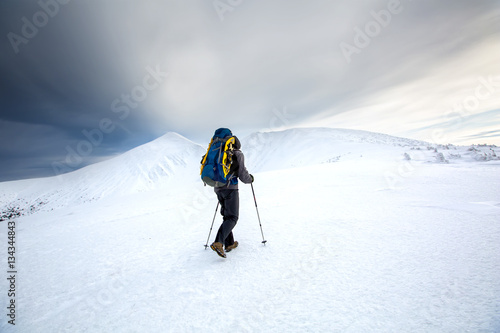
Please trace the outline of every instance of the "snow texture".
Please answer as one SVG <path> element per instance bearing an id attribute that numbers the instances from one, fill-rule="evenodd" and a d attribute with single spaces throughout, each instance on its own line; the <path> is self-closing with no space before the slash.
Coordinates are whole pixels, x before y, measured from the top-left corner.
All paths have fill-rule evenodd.
<path id="1" fill-rule="evenodd" d="M 500 332 L 500 164 L 492 146 L 470 147 L 444 146 L 361 131 L 319 128 L 257 133 L 241 140 L 249 171 L 255 176 L 254 187 L 266 243 L 264 247 L 250 185 L 240 184 L 240 218 L 233 233 L 241 245 L 224 259 L 204 248 L 217 202 L 214 192 L 199 180 L 199 162 L 206 148 L 173 133 L 110 160 L 58 177 L 0 183 L 1 239 L 0 261 L 7 271 L 7 217 L 16 220 L 17 308 L 16 326 L 7 323 L 7 273 L 0 281 L 1 332 L 420 332 Z M 209 245 L 222 219 L 218 213 Z"/>

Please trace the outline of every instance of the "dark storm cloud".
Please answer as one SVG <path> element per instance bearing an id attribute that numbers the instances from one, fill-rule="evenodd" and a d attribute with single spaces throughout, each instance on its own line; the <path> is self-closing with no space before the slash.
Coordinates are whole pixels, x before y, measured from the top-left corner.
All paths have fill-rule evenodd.
<path id="1" fill-rule="evenodd" d="M 431 107 L 455 91 L 465 91 L 478 76 L 496 75 L 490 55 L 499 49 L 490 43 L 498 38 L 499 10 L 497 1 L 372 1 L 368 3 L 313 0 L 307 1 L 234 1 L 222 9 L 214 6 L 214 1 L 54 0 L 6 1 L 0 3 L 0 101 L 2 129 L 0 133 L 2 160 L 17 158 L 18 170 L 25 168 L 30 177 L 35 173 L 32 166 L 39 165 L 40 175 L 49 175 L 52 169 L 51 163 L 64 161 L 69 147 L 75 149 L 80 140 L 89 140 L 83 132 L 100 130 L 101 123 L 112 122 L 113 130 L 103 134 L 103 139 L 81 165 L 115 154 L 152 139 L 170 129 L 197 141 L 204 142 L 221 123 L 244 135 L 258 129 L 312 124 L 353 127 L 390 133 L 398 122 L 407 124 L 406 132 L 423 127 L 421 121 L 440 118 Z M 380 21 L 392 8 L 393 13 L 366 45 L 356 46 L 356 29 L 366 30 L 378 15 Z M 357 47 L 357 52 L 346 56 L 341 47 L 342 42 Z M 479 113 L 494 109 L 493 98 L 481 105 Z M 8 175 L 4 166 L 0 180 L 18 178 Z M 453 87 L 463 78 L 474 78 L 458 87 Z M 428 91 L 430 85 L 441 91 L 435 94 Z M 16 128 L 14 132 L 5 130 L 7 124 Z M 393 103 L 392 109 L 380 101 Z M 25 40 L 13 39 L 14 34 Z"/>
<path id="2" fill-rule="evenodd" d="M 111 109 L 112 102 L 140 83 L 147 72 L 138 59 L 132 59 L 126 49 L 112 47 L 114 39 L 106 35 L 106 31 L 96 17 L 104 6 L 74 1 L 64 5 L 59 4 L 57 15 L 51 17 L 47 24 L 38 28 L 36 36 L 26 39 L 27 43 L 14 44 L 7 38 L 1 40 L 2 52 L 0 56 L 1 89 L 0 94 L 2 128 L 0 132 L 2 161 L 10 161 L 2 166 L 0 180 L 22 178 L 22 170 L 26 170 L 28 177 L 34 176 L 38 170 L 39 176 L 55 175 L 51 163 L 64 161 L 69 149 L 75 149 L 78 142 L 88 139 L 83 132 L 97 130 L 102 119 L 110 119 L 114 124 L 114 130 L 105 134 L 101 143 L 93 148 L 92 153 L 78 167 L 91 163 L 106 155 L 112 155 L 153 139 L 159 133 L 151 133 L 148 124 L 150 117 L 138 107 L 127 115 L 126 120 Z M 23 37 L 23 26 L 27 20 L 34 24 L 33 18 L 43 9 L 35 2 L 2 2 L 1 7 L 2 18 L 1 34 L 7 37 L 10 32 Z M 54 1 L 44 1 L 55 11 Z M 32 171 L 35 164 L 45 166 Z"/>

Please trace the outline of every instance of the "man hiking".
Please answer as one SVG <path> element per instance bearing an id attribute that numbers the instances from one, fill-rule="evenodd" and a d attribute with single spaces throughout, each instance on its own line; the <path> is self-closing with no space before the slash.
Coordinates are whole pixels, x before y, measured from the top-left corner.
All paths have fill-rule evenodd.
<path id="1" fill-rule="evenodd" d="M 239 203 L 238 178 L 245 184 L 251 184 L 254 180 L 253 176 L 248 172 L 245 166 L 243 153 L 241 151 L 241 144 L 238 138 L 232 135 L 230 129 L 221 128 L 216 130 L 207 152 L 202 161 L 202 177 L 203 181 L 214 187 L 214 191 L 221 206 L 221 214 L 223 217 L 223 221 L 218 231 L 214 242 L 209 246 L 220 256 L 225 258 L 226 254 L 238 246 L 238 242 L 234 241 L 233 230 L 239 218 Z M 227 173 L 224 178 L 225 183 L 220 179 L 213 181 L 212 178 L 218 178 L 212 175 L 206 176 L 205 174 L 210 172 L 209 168 L 217 169 L 216 164 L 226 163 Z M 203 169 L 207 165 L 206 173 Z M 210 159 L 214 159 L 212 163 Z M 213 153 L 214 149 L 217 152 Z M 218 141 L 220 143 L 217 147 Z"/>

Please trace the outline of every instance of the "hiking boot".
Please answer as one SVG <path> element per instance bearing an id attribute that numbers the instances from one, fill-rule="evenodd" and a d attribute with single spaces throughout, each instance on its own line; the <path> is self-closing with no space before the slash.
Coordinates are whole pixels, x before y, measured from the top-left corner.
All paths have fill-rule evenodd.
<path id="1" fill-rule="evenodd" d="M 237 247 L 238 247 L 238 243 L 236 240 L 233 244 L 225 247 L 225 251 L 228 252 L 229 252 Z"/>
<path id="2" fill-rule="evenodd" d="M 226 258 L 226 255 L 225 255 L 222 243 L 218 242 L 215 242 L 210 245 L 211 249 L 217 253 L 220 257 Z"/>

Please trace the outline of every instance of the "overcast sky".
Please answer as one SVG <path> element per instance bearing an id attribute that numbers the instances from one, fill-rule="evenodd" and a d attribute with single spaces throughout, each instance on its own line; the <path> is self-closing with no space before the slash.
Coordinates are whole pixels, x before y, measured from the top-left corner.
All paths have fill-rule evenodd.
<path id="1" fill-rule="evenodd" d="M 0 181 L 53 175 L 73 170 L 119 154 L 173 130 L 196 142 L 206 144 L 217 127 L 230 127 L 240 138 L 255 131 L 311 126 L 359 129 L 418 139 L 436 143 L 500 143 L 500 2 L 496 0 L 412 0 L 359 1 L 293 0 L 176 0 L 47 0 L 33 1 L 0 1 L 0 88 Z"/>

